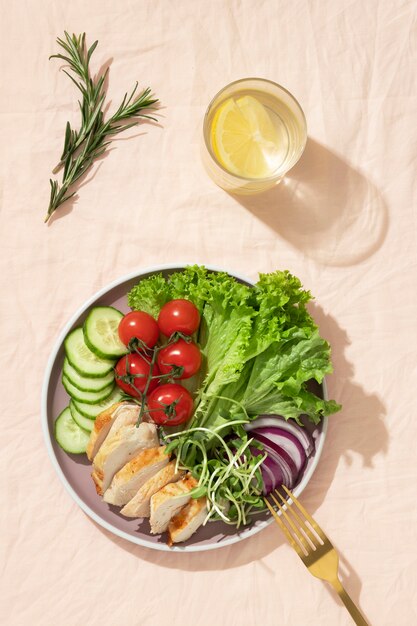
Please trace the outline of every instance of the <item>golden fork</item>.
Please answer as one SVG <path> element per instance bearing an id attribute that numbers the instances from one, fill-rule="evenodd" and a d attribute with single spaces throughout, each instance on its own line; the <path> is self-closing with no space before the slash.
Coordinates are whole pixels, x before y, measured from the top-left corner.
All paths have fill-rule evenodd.
<path id="1" fill-rule="evenodd" d="M 292 501 L 286 500 L 282 494 L 277 490 L 269 494 L 281 514 L 276 511 L 267 498 L 264 498 L 266 504 L 291 545 L 295 550 L 312 575 L 330 583 L 338 594 L 349 612 L 355 623 L 361 626 L 369 626 L 364 618 L 344 588 L 338 576 L 338 568 L 339 558 L 337 552 L 321 528 L 308 513 L 288 488 L 283 488 Z"/>

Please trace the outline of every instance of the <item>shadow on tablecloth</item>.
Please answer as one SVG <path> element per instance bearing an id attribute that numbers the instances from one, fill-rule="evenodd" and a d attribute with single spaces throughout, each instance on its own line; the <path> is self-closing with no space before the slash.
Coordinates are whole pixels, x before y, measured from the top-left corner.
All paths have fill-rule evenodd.
<path id="1" fill-rule="evenodd" d="M 234 199 L 303 254 L 325 265 L 336 266 L 350 266 L 365 260 L 380 248 L 386 236 L 389 224 L 387 207 L 378 189 L 358 170 L 315 140 L 309 138 L 303 155 L 299 162 L 277 186 L 261 194 L 252 196 L 232 195 Z"/>

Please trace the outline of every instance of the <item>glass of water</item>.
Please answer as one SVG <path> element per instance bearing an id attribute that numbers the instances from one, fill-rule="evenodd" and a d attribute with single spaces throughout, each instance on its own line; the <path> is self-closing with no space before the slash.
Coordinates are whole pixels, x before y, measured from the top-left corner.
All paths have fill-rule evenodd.
<path id="1" fill-rule="evenodd" d="M 302 108 L 294 97 L 283 87 L 269 80 L 258 78 L 248 78 L 232 82 L 216 94 L 210 103 L 206 112 L 203 125 L 203 162 L 209 174 L 217 185 L 232 193 L 251 194 L 263 191 L 276 185 L 297 162 L 303 153 L 307 139 L 307 130 L 306 121 Z"/>

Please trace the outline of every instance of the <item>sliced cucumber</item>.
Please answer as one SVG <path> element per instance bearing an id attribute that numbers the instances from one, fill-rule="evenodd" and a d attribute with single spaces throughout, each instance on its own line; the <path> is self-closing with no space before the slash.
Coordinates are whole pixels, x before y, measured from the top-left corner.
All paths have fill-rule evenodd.
<path id="1" fill-rule="evenodd" d="M 114 390 L 109 397 L 97 404 L 92 404 L 84 403 L 76 400 L 75 399 L 73 403 L 80 414 L 90 419 L 94 420 L 97 415 L 114 404 L 120 401 L 122 397 L 122 393 L 119 387 L 115 386 Z"/>
<path id="2" fill-rule="evenodd" d="M 65 347 L 66 355 L 71 366 L 82 376 L 89 378 L 98 378 L 103 377 L 109 373 L 113 368 L 114 364 L 114 360 L 101 359 L 88 348 L 84 340 L 83 329 L 80 327 L 72 331 L 66 338 L 64 343 Z"/>
<path id="3" fill-rule="evenodd" d="M 66 407 L 61 413 L 55 422 L 54 429 L 55 438 L 57 442 L 64 451 L 75 454 L 80 454 L 85 452 L 89 439 L 89 432 L 83 429 L 76 423 L 72 417 L 69 407 Z"/>
<path id="4" fill-rule="evenodd" d="M 123 315 L 120 311 L 112 307 L 104 306 L 94 307 L 90 312 L 84 323 L 83 329 L 85 342 L 89 349 L 100 358 L 108 359 L 109 358 L 118 358 L 127 353 L 127 348 L 121 341 L 118 334 L 118 327 Z"/>
<path id="5" fill-rule="evenodd" d="M 114 373 L 110 372 L 103 377 L 97 378 L 89 378 L 82 376 L 72 367 L 67 358 L 64 359 L 63 373 L 72 385 L 81 391 L 98 392 L 104 389 L 114 381 Z"/>
<path id="6" fill-rule="evenodd" d="M 100 402 L 108 397 L 112 392 L 114 383 L 110 383 L 104 390 L 97 392 L 92 392 L 84 391 L 80 390 L 73 386 L 71 382 L 63 375 L 62 380 L 63 385 L 68 394 L 74 399 L 84 403 L 91 404 L 95 404 Z"/>
<path id="7" fill-rule="evenodd" d="M 73 401 L 71 400 L 69 406 L 72 418 L 80 427 L 89 432 L 91 432 L 94 426 L 94 420 L 85 417 L 79 413 L 75 406 Z"/>

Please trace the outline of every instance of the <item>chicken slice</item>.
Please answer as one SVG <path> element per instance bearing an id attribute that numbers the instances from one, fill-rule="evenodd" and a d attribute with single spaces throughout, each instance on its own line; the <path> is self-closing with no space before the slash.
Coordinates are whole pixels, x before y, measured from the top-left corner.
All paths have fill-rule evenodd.
<path id="1" fill-rule="evenodd" d="M 97 494 L 102 495 L 107 490 L 115 474 L 128 462 L 141 451 L 146 448 L 154 448 L 159 446 L 156 425 L 142 422 L 137 428 L 136 423 L 138 411 L 133 411 L 127 410 L 119 413 L 112 426 L 104 442 L 101 446 L 93 461 L 93 468 L 92 477 L 96 486 Z"/>
<path id="2" fill-rule="evenodd" d="M 203 523 L 208 511 L 206 497 L 202 497 L 197 499 L 191 499 L 189 503 L 178 512 L 171 520 L 168 527 L 168 545 L 186 541 Z"/>
<path id="3" fill-rule="evenodd" d="M 187 474 L 184 478 L 177 482 L 168 484 L 151 497 L 150 506 L 150 518 L 151 534 L 158 534 L 164 532 L 168 527 L 170 521 L 180 510 L 184 506 L 189 502 L 190 498 L 189 492 L 198 484 L 191 474 Z"/>
<path id="4" fill-rule="evenodd" d="M 176 460 L 174 460 L 160 470 L 142 486 L 130 501 L 122 508 L 120 512 L 127 517 L 131 517 L 135 518 L 142 517 L 149 517 L 150 513 L 150 500 L 153 495 L 168 484 L 179 480 L 183 475 L 182 471 L 175 471 Z"/>
<path id="5" fill-rule="evenodd" d="M 120 411 L 124 411 L 128 408 L 135 411 L 137 416 L 137 408 L 135 404 L 121 403 L 116 403 L 102 412 L 96 417 L 87 447 L 86 453 L 89 460 L 92 461 L 108 434 L 114 422 Z"/>
<path id="6" fill-rule="evenodd" d="M 108 503 L 115 505 L 122 506 L 131 500 L 140 488 L 160 470 L 168 464 L 169 456 L 165 453 L 166 445 L 160 447 L 147 449 L 143 450 L 119 470 L 115 475 L 109 487 L 104 493 L 103 500 Z"/>

